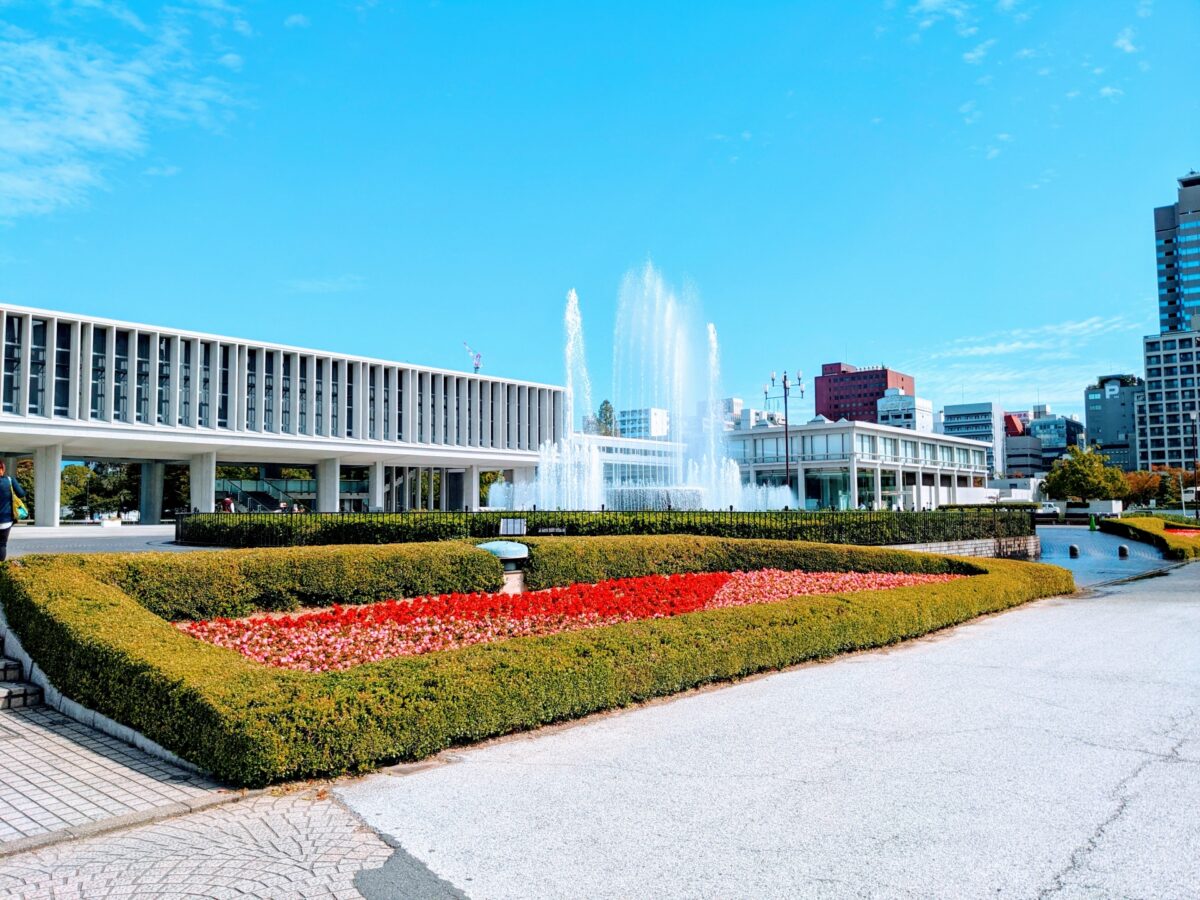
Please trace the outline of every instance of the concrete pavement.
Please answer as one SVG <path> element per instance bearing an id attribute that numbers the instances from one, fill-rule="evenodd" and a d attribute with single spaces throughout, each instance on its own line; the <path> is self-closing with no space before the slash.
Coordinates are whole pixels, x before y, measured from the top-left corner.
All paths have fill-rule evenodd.
<path id="1" fill-rule="evenodd" d="M 1200 883 L 1200 566 L 1188 566 L 1169 575 L 1105 589 L 1091 596 L 1044 601 L 889 650 L 858 654 L 566 727 L 447 754 L 444 765 L 379 774 L 337 787 L 338 798 L 435 874 L 475 898 L 664 896 L 668 897 L 1195 897 Z"/>

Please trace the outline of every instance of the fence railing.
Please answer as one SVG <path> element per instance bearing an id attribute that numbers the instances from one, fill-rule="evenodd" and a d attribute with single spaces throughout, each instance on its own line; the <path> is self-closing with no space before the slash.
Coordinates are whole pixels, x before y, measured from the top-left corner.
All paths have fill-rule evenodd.
<path id="1" fill-rule="evenodd" d="M 434 540 L 521 537 L 681 534 L 727 537 L 787 539 L 875 546 L 1021 537 L 1035 534 L 1035 519 L 1031 509 L 985 508 L 958 508 L 928 511 L 870 511 L 822 512 L 800 511 L 743 512 L 733 511 L 574 511 L 464 512 L 417 511 L 394 513 L 180 513 L 176 519 L 176 539 L 179 543 L 232 547 L 258 547 L 358 543 L 393 543 Z"/>

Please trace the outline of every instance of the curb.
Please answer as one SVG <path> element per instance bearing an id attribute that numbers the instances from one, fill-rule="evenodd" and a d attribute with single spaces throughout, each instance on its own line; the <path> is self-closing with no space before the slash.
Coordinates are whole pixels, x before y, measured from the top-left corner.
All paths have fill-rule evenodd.
<path id="1" fill-rule="evenodd" d="M 0 844 L 0 860 L 62 843 L 89 838 L 112 832 L 149 824 L 263 795 L 268 789 L 255 789 L 233 792 L 225 792 L 129 813 Z"/>

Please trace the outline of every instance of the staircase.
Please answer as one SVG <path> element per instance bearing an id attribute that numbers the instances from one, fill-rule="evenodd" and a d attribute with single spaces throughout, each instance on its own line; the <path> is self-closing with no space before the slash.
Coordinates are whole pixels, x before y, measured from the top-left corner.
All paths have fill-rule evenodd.
<path id="1" fill-rule="evenodd" d="M 0 657 L 0 710 L 6 710 L 40 706 L 43 700 L 42 689 L 24 681 L 21 665 L 16 660 Z"/>

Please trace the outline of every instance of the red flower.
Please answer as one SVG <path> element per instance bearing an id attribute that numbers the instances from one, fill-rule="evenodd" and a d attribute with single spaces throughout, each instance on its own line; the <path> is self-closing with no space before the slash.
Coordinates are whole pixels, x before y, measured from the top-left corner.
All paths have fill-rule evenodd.
<path id="1" fill-rule="evenodd" d="M 338 669 L 387 658 L 421 654 L 520 637 L 552 634 L 642 619 L 670 617 L 700 610 L 779 601 L 799 595 L 884 589 L 952 580 L 963 576 L 886 573 L 822 573 L 764 570 L 751 572 L 656 575 L 583 584 L 516 595 L 479 593 L 444 595 L 321 610 L 288 616 L 259 616 L 240 620 L 218 619 L 178 624 L 178 628 L 199 639 L 235 650 L 252 659 L 273 666 L 317 672 Z"/>

